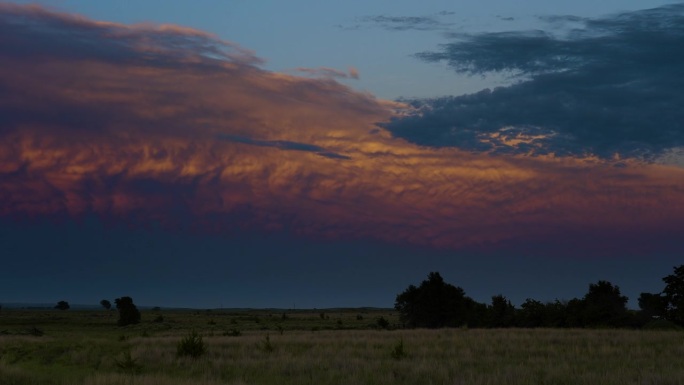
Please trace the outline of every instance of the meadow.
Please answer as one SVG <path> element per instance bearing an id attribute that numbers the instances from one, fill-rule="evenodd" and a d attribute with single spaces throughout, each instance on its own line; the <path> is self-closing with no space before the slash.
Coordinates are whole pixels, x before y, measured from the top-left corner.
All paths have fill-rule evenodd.
<path id="1" fill-rule="evenodd" d="M 218 311 L 144 310 L 142 323 L 132 326 L 116 327 L 117 311 L 77 311 L 1 309 L 0 314 L 0 385 L 187 385 L 318 384 L 614 384 L 684 384 L 684 334 L 680 331 L 590 329 L 399 329 L 397 315 L 390 310 L 366 309 L 291 311 Z M 205 352 L 196 358 L 178 355 L 178 343 L 195 331 L 202 339 Z M 390 330 L 379 328 L 377 320 L 381 317 L 389 322 Z"/>

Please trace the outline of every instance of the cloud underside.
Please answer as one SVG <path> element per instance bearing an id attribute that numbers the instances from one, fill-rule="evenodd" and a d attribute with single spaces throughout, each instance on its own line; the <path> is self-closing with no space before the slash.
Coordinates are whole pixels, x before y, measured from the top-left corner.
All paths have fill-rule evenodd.
<path id="1" fill-rule="evenodd" d="M 47 11 L 41 8 L 0 5 L 0 174 L 0 216 L 23 218 L 100 216 L 105 219 L 221 233 L 238 230 L 281 231 L 314 238 L 378 240 L 395 243 L 458 249 L 516 243 L 537 245 L 584 235 L 587 247 L 602 241 L 602 248 L 626 248 L 656 238 L 671 246 L 684 222 L 684 170 L 624 160 L 621 167 L 594 157 L 493 155 L 451 148 L 433 148 L 412 144 L 377 126 L 407 114 L 408 106 L 359 93 L 332 80 L 303 78 L 259 69 L 260 60 L 248 50 L 198 31 L 174 26 L 137 25 L 133 26 L 104 23 Z"/>
<path id="2" fill-rule="evenodd" d="M 415 57 L 428 62 L 445 62 L 456 72 L 474 75 L 484 75 L 499 72 L 518 80 L 512 85 L 468 95 L 414 101 L 415 105 L 422 107 L 422 115 L 396 121 L 387 127 L 395 134 L 417 143 L 434 146 L 451 146 L 480 151 L 545 154 L 593 154 L 606 158 L 618 155 L 653 159 L 672 148 L 684 145 L 684 73 L 684 49 L 684 5 L 680 4 L 595 19 L 585 19 L 573 17 L 547 17 L 549 31 L 531 31 L 450 35 L 453 41 L 442 46 L 440 50 L 419 53 Z"/>

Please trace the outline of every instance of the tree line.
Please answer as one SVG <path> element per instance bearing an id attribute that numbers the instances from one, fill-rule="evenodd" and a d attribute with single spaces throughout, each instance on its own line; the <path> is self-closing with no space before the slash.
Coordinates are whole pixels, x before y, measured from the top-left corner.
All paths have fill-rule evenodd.
<path id="1" fill-rule="evenodd" d="M 557 300 L 545 303 L 529 298 L 517 308 L 503 295 L 494 295 L 489 304 L 480 303 L 467 296 L 463 289 L 445 282 L 438 272 L 431 272 L 419 286 L 411 285 L 396 297 L 395 308 L 400 314 L 403 327 L 416 328 L 466 327 L 481 328 L 499 328 L 514 327 L 533 328 L 540 327 L 563 328 L 608 327 L 612 328 L 673 327 L 684 327 L 684 265 L 674 268 L 674 273 L 663 278 L 666 287 L 659 293 L 641 293 L 638 299 L 640 311 L 627 310 L 628 297 L 622 295 L 618 286 L 603 280 L 590 284 L 587 292 L 583 297 L 569 300 Z"/>

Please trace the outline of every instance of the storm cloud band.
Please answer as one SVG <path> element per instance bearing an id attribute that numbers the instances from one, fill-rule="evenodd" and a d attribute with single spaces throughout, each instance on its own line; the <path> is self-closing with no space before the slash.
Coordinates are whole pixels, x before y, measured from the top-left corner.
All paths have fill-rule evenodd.
<path id="1" fill-rule="evenodd" d="M 672 149 L 684 145 L 684 95 L 681 91 L 684 87 L 684 49 L 684 3 L 652 9 L 619 14 L 596 19 L 569 17 L 547 17 L 548 30 L 468 34 L 452 33 L 448 35 L 453 41 L 442 45 L 441 50 L 421 52 L 414 56 L 426 62 L 445 62 L 456 72 L 479 76 L 497 72 L 513 76 L 516 81 L 511 85 L 473 94 L 412 101 L 414 105 L 421 108 L 421 113 L 412 117 L 397 120 L 386 127 L 394 134 L 419 144 L 442 147 L 451 146 L 471 150 L 504 153 L 577 155 L 592 154 L 604 158 L 619 157 L 636 157 L 650 161 Z"/>
<path id="2" fill-rule="evenodd" d="M 375 98 L 326 78 L 309 78 L 262 70 L 250 51 L 198 31 L 175 26 L 130 26 L 94 21 L 32 7 L 0 5 L 0 91 L 1 104 L 0 155 L 0 217 L 80 217 L 89 215 L 129 223 L 159 223 L 167 229 L 186 228 L 223 233 L 245 228 L 262 232 L 277 231 L 319 239 L 358 239 L 453 249 L 516 243 L 536 245 L 539 240 L 568 239 L 569 234 L 630 234 L 625 244 L 611 241 L 611 245 L 629 250 L 632 242 L 658 237 L 670 240 L 680 236 L 673 231 L 684 226 L 684 169 L 622 159 L 619 164 L 592 156 L 548 154 L 532 157 L 412 144 L 377 125 L 388 124 L 393 131 L 399 122 L 420 122 L 416 111 L 422 114 L 424 130 L 429 128 L 430 109 Z M 543 144 L 546 134 L 529 130 L 528 146 Z M 586 248 L 605 239 L 585 238 Z M 511 142 L 510 138 L 490 136 L 490 140 Z M 498 112 L 481 108 L 493 118 Z"/>

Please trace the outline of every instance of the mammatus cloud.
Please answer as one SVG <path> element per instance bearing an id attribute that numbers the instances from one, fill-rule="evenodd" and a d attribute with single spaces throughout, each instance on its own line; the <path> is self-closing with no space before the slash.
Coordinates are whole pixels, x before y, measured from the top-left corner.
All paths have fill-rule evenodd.
<path id="1" fill-rule="evenodd" d="M 468 95 L 412 101 L 423 113 L 409 119 L 399 120 L 388 126 L 394 134 L 420 144 L 500 152 L 548 154 L 594 154 L 603 158 L 632 156 L 654 159 L 668 149 L 684 145 L 684 95 L 681 91 L 684 87 L 684 49 L 684 3 L 595 19 L 569 17 L 546 18 L 551 30 L 570 31 L 557 34 L 544 31 L 466 34 L 451 34 L 452 42 L 444 45 L 439 51 L 423 52 L 416 55 L 419 59 L 430 62 L 446 62 L 456 72 L 477 75 L 500 72 L 517 77 L 519 81 L 510 86 Z"/>
<path id="2" fill-rule="evenodd" d="M 98 22 L 33 7 L 0 5 L 0 184 L 0 217 L 26 217 L 99 215 L 103 219 L 145 224 L 157 222 L 169 229 L 182 228 L 228 233 L 237 229 L 280 231 L 317 238 L 363 239 L 455 249 L 508 243 L 529 244 L 569 239 L 574 248 L 634 249 L 634 245 L 681 247 L 679 230 L 684 224 L 684 169 L 642 164 L 626 159 L 620 168 L 595 157 L 526 156 L 479 154 L 452 148 L 421 147 L 395 137 L 377 125 L 410 111 L 403 103 L 380 100 L 327 79 L 299 77 L 261 70 L 255 55 L 233 43 L 221 41 L 199 31 L 171 26 L 131 26 Z M 535 143 L 535 132 L 525 139 L 495 137 L 491 139 Z"/>

